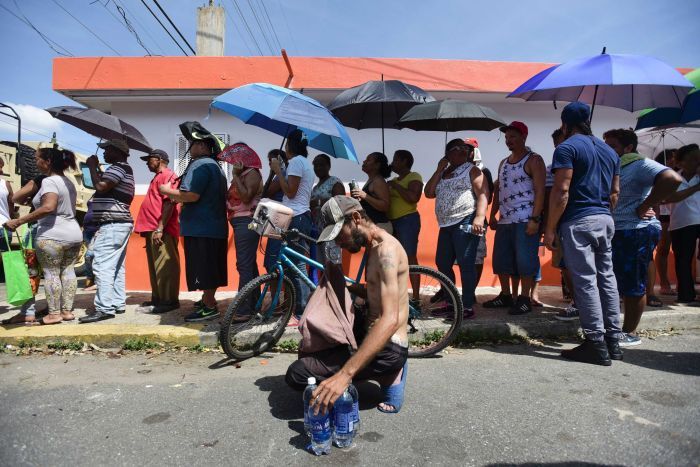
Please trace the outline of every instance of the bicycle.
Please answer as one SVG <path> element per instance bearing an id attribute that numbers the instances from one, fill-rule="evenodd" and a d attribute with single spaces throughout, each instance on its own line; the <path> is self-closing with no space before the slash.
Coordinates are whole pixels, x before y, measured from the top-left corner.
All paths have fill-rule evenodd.
<path id="1" fill-rule="evenodd" d="M 286 231 L 278 228 L 268 219 L 253 220 L 253 224 L 262 222 L 271 226 L 281 239 L 282 245 L 272 272 L 257 277 L 241 289 L 229 306 L 221 325 L 219 339 L 223 349 L 230 358 L 241 360 L 259 355 L 273 348 L 282 336 L 292 315 L 295 311 L 297 291 L 291 279 L 290 274 L 301 278 L 313 291 L 316 287 L 305 272 L 301 271 L 291 259 L 304 263 L 323 272 L 324 266 L 292 249 L 288 244 L 301 238 L 314 243 L 316 240 L 294 229 Z M 448 346 L 461 326 L 463 315 L 463 306 L 460 294 L 453 282 L 439 271 L 424 266 L 412 265 L 409 269 L 409 313 L 408 326 L 409 346 L 408 357 L 425 357 L 433 355 Z M 353 284 L 359 283 L 364 271 L 364 257 L 356 279 L 345 277 L 346 282 Z"/>

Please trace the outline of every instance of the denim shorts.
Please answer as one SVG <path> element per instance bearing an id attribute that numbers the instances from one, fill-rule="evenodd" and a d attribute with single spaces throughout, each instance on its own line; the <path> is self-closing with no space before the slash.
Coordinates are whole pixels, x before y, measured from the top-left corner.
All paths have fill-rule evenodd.
<path id="1" fill-rule="evenodd" d="M 616 230 L 612 242 L 612 256 L 614 272 L 617 280 L 618 290 L 622 296 L 639 297 L 645 295 L 648 275 L 648 266 L 653 257 L 653 252 L 660 238 L 661 230 L 651 225 L 644 228 L 624 230 Z"/>
<path id="2" fill-rule="evenodd" d="M 416 256 L 418 245 L 418 239 L 421 227 L 420 213 L 417 212 L 408 214 L 391 221 L 393 226 L 393 234 L 399 241 L 408 256 Z"/>
<path id="3" fill-rule="evenodd" d="M 535 276 L 539 269 L 539 234 L 531 235 L 526 234 L 527 223 L 515 223 L 511 224 L 498 224 L 496 229 L 493 252 L 493 269 L 495 274 L 500 274 L 520 276 Z"/>

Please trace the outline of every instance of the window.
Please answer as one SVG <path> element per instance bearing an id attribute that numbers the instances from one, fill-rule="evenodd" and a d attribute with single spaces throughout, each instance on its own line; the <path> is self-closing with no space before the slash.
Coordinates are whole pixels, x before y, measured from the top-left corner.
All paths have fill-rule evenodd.
<path id="1" fill-rule="evenodd" d="M 188 150 L 189 144 L 185 137 L 181 134 L 176 134 L 175 153 L 175 157 L 174 170 L 178 177 L 182 175 L 189 164 L 191 159 Z M 224 162 L 218 161 L 218 162 L 224 173 L 228 184 L 230 184 L 232 179 L 232 165 Z M 223 141 L 227 147 L 230 143 L 230 138 L 228 134 L 215 133 L 216 136 Z"/>

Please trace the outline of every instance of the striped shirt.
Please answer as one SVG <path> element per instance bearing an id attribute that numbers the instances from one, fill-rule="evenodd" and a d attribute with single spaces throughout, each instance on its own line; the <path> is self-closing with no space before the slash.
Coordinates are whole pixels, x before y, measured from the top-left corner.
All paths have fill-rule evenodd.
<path id="1" fill-rule="evenodd" d="M 127 163 L 118 162 L 109 166 L 102 176 L 101 180 L 105 182 L 112 182 L 116 184 L 110 191 L 103 193 L 96 192 L 93 196 L 92 200 L 93 222 L 98 225 L 106 223 L 132 223 L 133 221 L 129 208 L 134 197 L 135 187 L 132 167 Z"/>

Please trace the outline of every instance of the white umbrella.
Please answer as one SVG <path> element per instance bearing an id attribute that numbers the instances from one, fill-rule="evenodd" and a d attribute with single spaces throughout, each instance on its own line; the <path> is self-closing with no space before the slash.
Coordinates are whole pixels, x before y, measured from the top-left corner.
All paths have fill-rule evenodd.
<path id="1" fill-rule="evenodd" d="M 669 149 L 676 149 L 685 145 L 695 143 L 700 145 L 700 124 L 692 125 L 679 126 L 667 128 L 657 128 L 640 130 L 636 132 L 638 137 L 638 153 L 647 157 L 653 158 L 662 151 Z"/>

